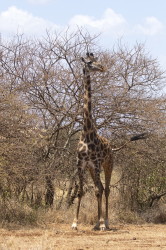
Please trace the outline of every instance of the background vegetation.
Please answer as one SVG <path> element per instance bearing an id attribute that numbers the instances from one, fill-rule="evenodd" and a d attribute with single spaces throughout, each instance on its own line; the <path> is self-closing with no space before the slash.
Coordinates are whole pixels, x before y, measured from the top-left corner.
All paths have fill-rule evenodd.
<path id="1" fill-rule="evenodd" d="M 24 224 L 28 223 L 32 224 L 37 222 L 38 216 L 43 212 L 48 220 L 49 207 L 53 207 L 54 211 L 59 210 L 64 214 L 70 214 L 74 205 L 69 208 L 72 199 L 77 192 L 76 157 L 76 149 L 80 132 L 82 128 L 82 108 L 83 100 L 82 65 L 80 59 L 87 51 L 93 51 L 100 59 L 107 70 L 106 72 L 92 75 L 93 103 L 93 118 L 100 134 L 108 138 L 114 147 L 119 147 L 132 135 L 148 131 L 149 137 L 144 141 L 133 142 L 128 146 L 115 154 L 115 163 L 111 186 L 110 205 L 121 221 L 127 219 L 126 211 L 132 216 L 128 216 L 130 222 L 136 219 L 135 214 L 144 213 L 147 221 L 166 222 L 165 198 L 166 194 L 166 100 L 164 92 L 165 76 L 157 60 L 152 58 L 146 51 L 144 45 L 136 43 L 132 48 L 118 42 L 112 50 L 101 50 L 97 44 L 97 37 L 79 30 L 74 33 L 69 32 L 57 34 L 48 34 L 40 40 L 26 38 L 22 35 L 18 35 L 7 41 L 2 41 L 0 48 L 0 212 L 0 221 L 4 223 L 11 222 Z M 87 198 L 83 206 L 90 209 L 90 204 L 94 200 L 93 185 L 88 176 L 85 188 Z M 155 214 L 147 212 L 156 207 Z"/>

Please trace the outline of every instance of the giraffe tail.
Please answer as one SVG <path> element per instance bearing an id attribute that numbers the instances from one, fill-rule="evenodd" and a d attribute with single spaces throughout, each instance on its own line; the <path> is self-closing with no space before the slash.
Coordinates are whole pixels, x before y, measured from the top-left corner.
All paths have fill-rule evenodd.
<path id="1" fill-rule="evenodd" d="M 143 134 L 139 134 L 134 136 L 130 138 L 130 141 L 134 141 L 142 139 L 146 139 L 148 136 L 148 134 L 146 133 L 141 133 Z"/>
<path id="2" fill-rule="evenodd" d="M 113 148 L 112 151 L 115 152 L 116 152 L 122 149 L 130 143 L 130 142 L 142 139 L 146 139 L 148 137 L 148 133 L 142 133 L 137 135 L 136 135 L 132 137 L 124 144 L 120 147 L 118 148 Z"/>

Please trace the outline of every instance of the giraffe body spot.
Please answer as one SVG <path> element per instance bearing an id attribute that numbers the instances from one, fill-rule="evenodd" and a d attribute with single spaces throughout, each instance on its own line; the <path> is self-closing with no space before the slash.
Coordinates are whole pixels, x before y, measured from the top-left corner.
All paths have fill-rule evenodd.
<path id="1" fill-rule="evenodd" d="M 95 148 L 95 144 L 92 143 L 88 145 L 88 149 L 94 151 L 95 151 L 96 147 Z"/>
<path id="2" fill-rule="evenodd" d="M 90 136 L 91 141 L 94 141 L 94 132 L 92 132 L 91 131 Z"/>
<path id="3" fill-rule="evenodd" d="M 92 126 L 91 127 L 91 122 L 89 118 L 87 118 L 87 129 L 90 130 Z"/>

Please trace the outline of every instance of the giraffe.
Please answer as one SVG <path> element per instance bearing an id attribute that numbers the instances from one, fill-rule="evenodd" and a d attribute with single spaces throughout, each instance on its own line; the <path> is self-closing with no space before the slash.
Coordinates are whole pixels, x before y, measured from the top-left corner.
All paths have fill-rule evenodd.
<path id="1" fill-rule="evenodd" d="M 94 229 L 104 230 L 109 228 L 108 221 L 108 199 L 110 190 L 109 189 L 110 182 L 113 165 L 113 158 L 112 151 L 109 145 L 109 142 L 104 138 L 98 135 L 95 127 L 92 120 L 91 103 L 91 85 L 90 72 L 105 72 L 104 68 L 97 60 L 92 53 L 87 53 L 87 58 L 82 58 L 84 65 L 83 69 L 84 83 L 84 97 L 83 120 L 83 129 L 78 146 L 78 155 L 77 162 L 79 181 L 78 200 L 78 204 L 76 212 L 76 216 L 73 222 L 72 227 L 73 229 L 77 229 L 78 218 L 79 214 L 81 200 L 83 195 L 83 186 L 84 170 L 89 169 L 92 178 L 95 186 L 95 193 L 97 198 L 98 206 L 98 221 Z M 105 221 L 104 219 L 102 209 L 102 199 L 103 191 L 105 191 L 106 204 L 105 215 Z M 100 176 L 101 167 L 103 167 L 105 175 L 105 189 L 103 186 Z"/>
<path id="2" fill-rule="evenodd" d="M 113 152 L 121 149 L 126 146 L 128 142 L 119 148 L 115 149 L 111 149 L 110 143 L 107 139 L 97 134 L 97 130 L 94 125 L 92 118 L 91 95 L 91 80 L 90 73 L 93 72 L 101 72 L 101 73 L 105 71 L 104 67 L 99 63 L 97 58 L 94 57 L 93 53 L 87 53 L 87 58 L 81 58 L 84 64 L 83 71 L 84 93 L 83 121 L 83 128 L 78 146 L 77 153 L 77 165 L 79 181 L 78 197 L 78 201 L 75 218 L 72 224 L 72 228 L 77 230 L 78 219 L 79 215 L 81 201 L 83 194 L 83 186 L 84 174 L 86 170 L 89 170 L 91 176 L 95 186 L 95 194 L 97 199 L 98 207 L 98 220 L 94 228 L 96 230 L 109 230 L 108 211 L 108 201 L 110 190 L 110 184 L 113 167 Z M 129 141 L 133 141 L 145 138 L 145 133 L 138 135 L 131 138 Z M 104 171 L 105 181 L 105 188 L 103 185 L 100 177 L 101 167 Z M 105 214 L 103 214 L 102 205 L 102 201 L 103 191 L 105 194 Z"/>

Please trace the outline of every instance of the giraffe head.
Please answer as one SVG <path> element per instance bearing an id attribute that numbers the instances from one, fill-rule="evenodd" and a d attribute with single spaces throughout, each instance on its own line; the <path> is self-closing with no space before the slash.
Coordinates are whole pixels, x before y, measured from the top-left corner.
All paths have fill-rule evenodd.
<path id="1" fill-rule="evenodd" d="M 86 55 L 88 56 L 85 58 L 81 57 L 83 58 L 81 58 L 84 64 L 84 71 L 85 69 L 88 70 L 90 73 L 90 71 L 97 72 L 95 71 L 104 72 L 105 70 L 101 63 L 98 62 L 98 58 L 94 57 L 93 53 L 86 52 L 88 53 Z"/>

